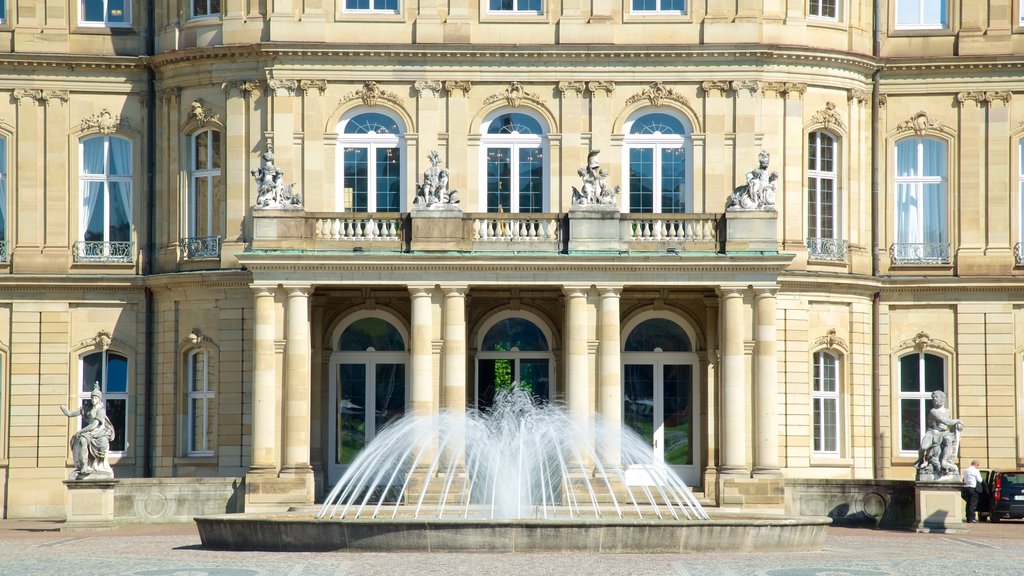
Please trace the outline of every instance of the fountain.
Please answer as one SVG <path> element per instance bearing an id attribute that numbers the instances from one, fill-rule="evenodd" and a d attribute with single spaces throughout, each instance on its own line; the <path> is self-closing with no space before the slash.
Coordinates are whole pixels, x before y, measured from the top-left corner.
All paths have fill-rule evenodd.
<path id="1" fill-rule="evenodd" d="M 543 551 L 670 552 L 731 550 L 807 550 L 821 548 L 829 518 L 742 517 L 711 519 L 686 485 L 665 465 L 656 461 L 649 445 L 629 428 L 607 425 L 600 418 L 578 421 L 556 404 L 535 404 L 530 393 L 515 386 L 496 395 L 493 409 L 483 413 L 471 411 L 464 415 L 443 414 L 433 417 L 406 416 L 390 424 L 359 454 L 312 519 L 306 515 L 226 515 L 196 519 L 204 546 L 231 549 L 289 550 Z"/>

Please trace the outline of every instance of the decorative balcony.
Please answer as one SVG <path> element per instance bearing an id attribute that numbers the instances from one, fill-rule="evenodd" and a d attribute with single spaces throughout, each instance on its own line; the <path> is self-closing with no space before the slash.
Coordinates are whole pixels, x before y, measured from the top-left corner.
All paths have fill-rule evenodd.
<path id="1" fill-rule="evenodd" d="M 4 240 L 0 242 L 0 263 L 6 263 L 10 261 L 9 258 L 8 247 L 7 242 Z"/>
<path id="2" fill-rule="evenodd" d="M 937 243 L 898 243 L 890 246 L 889 253 L 893 264 L 902 265 L 907 264 L 911 265 L 946 264 L 950 263 L 950 243 L 942 242 Z"/>
<path id="3" fill-rule="evenodd" d="M 181 259 L 190 261 L 207 260 L 219 260 L 221 252 L 221 240 L 220 236 L 208 236 L 204 237 L 197 237 L 183 238 L 179 240 L 180 255 Z"/>
<path id="4" fill-rule="evenodd" d="M 840 262 L 846 262 L 848 255 L 848 241 L 846 240 L 831 238 L 807 238 L 806 244 L 809 260 L 819 261 Z"/>
<path id="5" fill-rule="evenodd" d="M 716 250 L 718 246 L 718 224 L 721 214 L 621 214 L 624 225 L 624 234 L 630 251 L 663 250 L 669 249 L 684 250 Z"/>
<path id="6" fill-rule="evenodd" d="M 72 250 L 74 263 L 132 263 L 134 256 L 134 247 L 133 242 L 76 241 L 73 245 Z"/>

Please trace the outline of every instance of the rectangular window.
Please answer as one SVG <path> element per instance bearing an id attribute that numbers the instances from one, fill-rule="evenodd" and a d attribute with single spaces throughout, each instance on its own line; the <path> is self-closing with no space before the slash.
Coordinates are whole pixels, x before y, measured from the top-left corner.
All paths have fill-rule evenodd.
<path id="1" fill-rule="evenodd" d="M 204 130 L 192 136 L 192 166 L 187 235 L 192 238 L 214 236 L 216 232 L 219 215 L 219 207 L 216 199 L 221 183 L 221 161 L 220 157 L 221 143 L 220 131 Z"/>
<path id="2" fill-rule="evenodd" d="M 1015 261 L 1018 266 L 1024 264 L 1024 138 L 1019 143 L 1018 182 L 1018 241 L 1015 248 Z"/>
<path id="3" fill-rule="evenodd" d="M 201 18 L 205 17 L 218 16 L 221 10 L 220 8 L 221 0 L 191 0 L 192 4 L 192 11 L 191 13 L 193 18 Z"/>
<path id="4" fill-rule="evenodd" d="M 210 381 L 209 354 L 207 350 L 198 350 L 188 356 L 186 372 L 188 380 L 188 438 L 187 443 L 189 456 L 213 455 L 211 440 L 212 434 L 213 415 L 215 411 L 215 397 Z"/>
<path id="5" fill-rule="evenodd" d="M 488 148 L 487 153 L 487 212 L 511 212 L 511 164 L 512 148 Z"/>
<path id="6" fill-rule="evenodd" d="M 838 11 L 837 6 L 838 0 L 809 0 L 808 15 L 812 17 L 836 20 Z"/>
<path id="7" fill-rule="evenodd" d="M 895 28 L 899 30 L 927 30 L 948 28 L 948 0 L 896 0 L 895 11 Z"/>
<path id="8" fill-rule="evenodd" d="M 0 262 L 8 262 L 8 250 L 6 230 L 7 230 L 7 217 L 8 210 L 7 203 L 7 146 L 5 138 L 0 137 Z"/>
<path id="9" fill-rule="evenodd" d="M 131 22 L 130 14 L 131 0 L 81 0 L 80 11 L 80 24 L 87 26 L 124 27 L 130 26 Z"/>
<path id="10" fill-rule="evenodd" d="M 378 13 L 397 14 L 399 10 L 399 4 L 398 0 L 345 0 L 345 11 L 350 12 L 363 12 Z"/>
<path id="11" fill-rule="evenodd" d="M 94 386 L 98 384 L 105 400 L 106 414 L 114 428 L 115 438 L 110 442 L 109 451 L 123 453 L 127 445 L 126 441 L 128 405 L 128 358 L 113 352 L 97 352 L 81 357 L 81 372 L 80 403 L 83 415 L 88 411 L 91 394 Z M 80 425 L 85 426 L 84 415 Z"/>
<path id="12" fill-rule="evenodd" d="M 898 393 L 900 416 L 900 451 L 909 454 L 917 454 L 926 425 L 926 419 L 931 403 L 931 393 L 937 391 L 945 392 L 944 359 L 936 355 L 924 353 L 912 353 L 899 359 L 899 389 Z"/>
<path id="13" fill-rule="evenodd" d="M 835 356 L 828 352 L 821 351 L 814 353 L 813 391 L 812 395 L 813 411 L 813 451 L 817 454 L 833 456 L 839 456 L 839 406 L 838 361 Z"/>
<path id="14" fill-rule="evenodd" d="M 74 254 L 75 262 L 132 262 L 134 257 L 131 220 L 132 208 L 132 145 L 127 139 L 110 136 L 97 136 L 83 140 L 81 146 L 80 170 L 81 194 L 79 240 L 75 245 Z"/>
<path id="15" fill-rule="evenodd" d="M 947 212 L 946 167 L 946 143 L 933 138 L 907 138 L 896 143 L 895 150 L 896 173 L 895 178 L 895 218 L 895 242 L 891 251 L 894 262 L 902 264 L 949 263 L 949 250 Z"/>
<path id="16" fill-rule="evenodd" d="M 685 0 L 631 0 L 631 13 L 636 14 L 666 14 L 681 15 L 686 14 L 686 7 Z"/>
<path id="17" fill-rule="evenodd" d="M 836 181 L 835 162 L 835 141 L 830 135 L 818 131 L 808 134 L 808 239 L 836 238 L 835 221 L 835 185 Z"/>
<path id="18" fill-rule="evenodd" d="M 494 13 L 511 13 L 538 14 L 542 14 L 542 0 L 488 0 L 489 12 Z"/>
<path id="19" fill-rule="evenodd" d="M 543 150 L 539 148 L 519 148 L 519 202 L 518 211 L 522 213 L 538 213 L 543 211 Z"/>

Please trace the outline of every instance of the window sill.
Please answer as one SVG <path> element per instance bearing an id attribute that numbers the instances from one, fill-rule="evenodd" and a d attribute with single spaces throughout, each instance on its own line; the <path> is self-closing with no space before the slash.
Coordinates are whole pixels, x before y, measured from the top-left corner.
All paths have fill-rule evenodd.
<path id="1" fill-rule="evenodd" d="M 640 24 L 663 23 L 670 23 L 674 24 L 683 23 L 691 23 L 694 21 L 691 14 L 656 13 L 658 12 L 642 13 L 628 13 L 623 16 L 623 24 Z"/>
<path id="2" fill-rule="evenodd" d="M 215 455 L 204 455 L 200 456 L 191 456 L 175 457 L 173 460 L 173 465 L 209 466 L 215 466 L 219 464 L 218 457 Z"/>
<path id="3" fill-rule="evenodd" d="M 480 23 L 504 23 L 540 24 L 549 23 L 548 14 L 525 13 L 511 11 L 507 12 L 491 12 L 480 15 Z"/>
<path id="4" fill-rule="evenodd" d="M 852 459 L 838 456 L 818 455 L 812 455 L 810 461 L 810 466 L 813 468 L 822 468 L 826 467 L 837 468 L 853 468 L 854 464 Z"/>
<path id="5" fill-rule="evenodd" d="M 131 35 L 138 33 L 131 24 L 116 26 L 94 25 L 82 24 L 80 23 L 72 28 L 72 33 L 77 34 L 102 35 Z"/>
<path id="6" fill-rule="evenodd" d="M 341 21 L 352 22 L 384 22 L 393 23 L 406 21 L 405 15 L 400 12 L 396 13 L 365 11 L 342 11 L 337 18 Z"/>
<path id="7" fill-rule="evenodd" d="M 923 28 L 891 28 L 888 32 L 889 38 L 912 37 L 934 37 L 949 36 L 951 37 L 955 35 L 952 29 L 948 27 Z"/>
<path id="8" fill-rule="evenodd" d="M 808 16 L 806 22 L 809 27 L 824 28 L 836 30 L 846 30 L 848 27 L 847 23 L 836 18 L 819 17 L 813 16 Z"/>

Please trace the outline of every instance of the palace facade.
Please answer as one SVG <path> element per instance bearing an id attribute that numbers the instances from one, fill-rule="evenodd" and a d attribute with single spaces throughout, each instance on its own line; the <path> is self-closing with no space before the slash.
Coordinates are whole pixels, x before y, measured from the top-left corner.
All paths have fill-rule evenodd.
<path id="1" fill-rule="evenodd" d="M 946 391 L 952 413 L 964 422 L 959 458 L 999 469 L 1024 466 L 1024 2 L 1017 0 L 593 0 L 265 0 L 0 0 L 0 390 L 0 510 L 6 518 L 64 518 L 72 463 L 68 440 L 78 427 L 59 407 L 80 405 L 99 381 L 117 434 L 108 456 L 123 491 L 147 485 L 149 492 L 130 501 L 142 517 L 157 518 L 204 481 L 228 485 L 220 509 L 275 510 L 316 502 L 380 428 L 401 414 L 485 409 L 513 379 L 583 419 L 594 413 L 635 429 L 706 501 L 725 506 L 779 506 L 787 479 L 911 480 L 931 391 Z M 776 172 L 774 210 L 726 211 L 726 204 L 763 152 Z M 611 210 L 583 210 L 572 199 L 594 149 L 609 184 L 620 187 Z M 416 203 L 418 186 L 433 167 L 443 167 L 459 207 L 435 210 Z M 254 174 L 270 161 L 301 202 L 264 208 Z"/>

